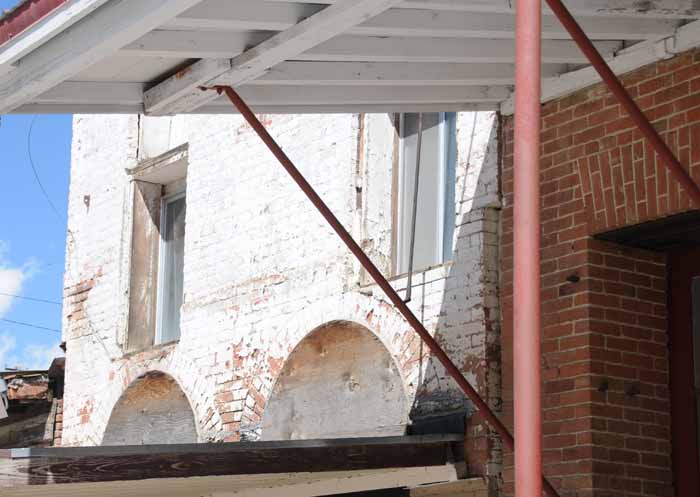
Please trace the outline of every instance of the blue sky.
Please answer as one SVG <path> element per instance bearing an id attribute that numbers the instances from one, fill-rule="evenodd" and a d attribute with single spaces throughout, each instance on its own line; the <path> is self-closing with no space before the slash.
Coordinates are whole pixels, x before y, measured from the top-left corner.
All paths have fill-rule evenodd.
<path id="1" fill-rule="evenodd" d="M 10 294 L 60 302 L 62 297 L 67 202 L 70 160 L 71 116 L 44 115 L 34 116 L 9 115 L 0 117 L 0 283 L 0 370 L 7 367 L 48 368 L 52 357 L 61 354 L 59 333 L 6 322 L 1 319 L 32 324 L 57 329 L 61 329 L 61 306 L 6 296 Z M 31 167 L 28 150 L 28 139 L 32 119 L 34 123 L 31 135 L 31 152 L 38 175 L 57 213 L 53 211 L 38 185 Z M 0 10 L 12 7 L 17 0 L 0 0 Z"/>

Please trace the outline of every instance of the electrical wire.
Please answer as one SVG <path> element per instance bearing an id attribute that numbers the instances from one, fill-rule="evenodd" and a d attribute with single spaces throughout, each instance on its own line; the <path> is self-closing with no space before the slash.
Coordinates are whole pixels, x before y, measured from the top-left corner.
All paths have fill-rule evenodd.
<path id="1" fill-rule="evenodd" d="M 42 303 L 58 305 L 62 305 L 62 302 L 44 299 L 19 295 L 0 292 L 0 296 L 4 296 L 9 297 L 25 300 Z"/>
<path id="2" fill-rule="evenodd" d="M 32 154 L 31 139 L 35 123 L 38 116 L 36 114 L 32 119 L 27 136 L 27 150 L 29 162 L 36 182 L 40 189 L 46 201 L 56 216 L 61 222 L 65 222 L 65 218 L 59 212 L 55 205 L 52 201 L 39 176 Z"/>
<path id="3" fill-rule="evenodd" d="M 61 330 L 53 328 L 23 322 L 0 318 L 0 321 L 9 323 L 22 326 L 29 327 L 42 330 L 54 332 L 61 333 Z"/>

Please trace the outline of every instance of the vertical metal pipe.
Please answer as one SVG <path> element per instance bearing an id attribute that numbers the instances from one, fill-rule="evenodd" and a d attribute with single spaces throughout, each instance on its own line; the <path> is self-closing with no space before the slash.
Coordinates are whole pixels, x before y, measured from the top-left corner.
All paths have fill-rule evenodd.
<path id="1" fill-rule="evenodd" d="M 515 497 L 539 497 L 542 493 L 542 480 L 541 443 L 542 438 L 541 413 L 540 334 L 541 330 L 540 303 L 540 176 L 539 159 L 540 153 L 541 41 L 541 0 L 516 0 L 516 34 L 514 141 L 514 329 L 514 431 L 517 442 L 515 446 Z"/>
<path id="2" fill-rule="evenodd" d="M 201 87 L 202 90 L 215 90 L 225 93 L 231 102 L 246 120 L 283 167 L 360 263 L 397 309 L 404 317 L 428 348 L 474 405 L 494 431 L 498 433 L 502 441 L 510 450 L 514 450 L 514 438 L 506 427 L 482 398 L 406 304 L 379 270 L 296 167 L 267 131 L 249 107 L 231 87 L 217 86 L 211 88 Z M 548 497 L 559 497 L 558 493 L 540 472 L 537 476 L 540 480 Z"/>
<path id="3" fill-rule="evenodd" d="M 418 112 L 418 129 L 416 143 L 416 157 L 413 188 L 413 199 L 411 225 L 411 236 L 409 250 L 408 271 L 406 293 L 404 301 L 409 303 L 412 298 L 412 288 L 414 261 L 417 216 L 419 192 L 421 157 L 423 124 L 423 114 Z"/>
<path id="4" fill-rule="evenodd" d="M 700 206 L 700 188 L 687 171 L 681 164 L 653 126 L 629 94 L 620 81 L 563 3 L 559 0 L 546 0 L 550 8 L 590 62 L 613 94 L 643 135 L 647 139 L 671 174 L 681 184 L 697 206 Z"/>

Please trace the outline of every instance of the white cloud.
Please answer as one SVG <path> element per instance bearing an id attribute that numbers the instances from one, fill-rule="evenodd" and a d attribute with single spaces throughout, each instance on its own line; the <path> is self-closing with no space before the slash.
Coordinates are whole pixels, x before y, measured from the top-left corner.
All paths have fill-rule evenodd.
<path id="1" fill-rule="evenodd" d="M 0 333 L 0 371 L 6 368 L 33 369 L 48 369 L 53 358 L 64 355 L 57 342 L 48 345 L 36 344 L 27 345 L 18 353 L 16 340 L 10 333 Z M 13 266 L 6 259 L 7 245 L 0 240 L 0 319 L 7 316 L 15 299 L 10 295 L 21 295 L 23 284 L 37 271 L 37 265 L 33 260 L 20 266 Z"/>
<path id="2" fill-rule="evenodd" d="M 60 342 L 56 341 L 55 343 L 47 345 L 33 344 L 27 345 L 23 350 L 23 352 L 17 361 L 21 369 L 30 370 L 43 370 L 48 369 L 54 358 L 65 355 L 60 347 Z"/>
<path id="3" fill-rule="evenodd" d="M 15 349 L 16 343 L 15 338 L 8 334 L 0 334 L 0 370 L 4 370 L 7 365 L 8 367 L 7 361 L 10 359 L 9 354 Z"/>
<path id="4" fill-rule="evenodd" d="M 36 263 L 31 261 L 23 265 L 14 267 L 9 264 L 6 259 L 7 246 L 4 242 L 0 241 L 0 319 L 7 315 L 13 303 L 14 299 L 11 295 L 17 295 L 21 294 L 23 284 L 36 270 Z"/>

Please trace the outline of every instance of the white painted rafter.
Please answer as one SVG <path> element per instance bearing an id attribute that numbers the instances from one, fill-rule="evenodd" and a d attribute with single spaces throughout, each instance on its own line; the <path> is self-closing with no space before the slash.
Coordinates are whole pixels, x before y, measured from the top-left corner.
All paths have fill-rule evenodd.
<path id="1" fill-rule="evenodd" d="M 50 89 L 105 57 L 197 3 L 199 0 L 121 0 L 107 2 L 92 13 L 56 35 L 47 43 L 41 45 L 22 57 L 18 68 L 0 78 L 0 113 L 7 113 Z"/>
<path id="2" fill-rule="evenodd" d="M 513 40 L 473 40 L 458 38 L 435 38 L 428 41 L 417 38 L 386 37 L 382 38 L 341 35 L 321 43 L 305 51 L 288 56 L 287 60 L 341 62 L 404 62 L 425 63 L 434 62 L 457 63 L 513 63 L 515 59 Z M 120 54 L 147 57 L 199 58 L 206 59 L 236 57 L 246 45 L 252 44 L 257 35 L 253 33 L 187 32 L 157 30 L 150 33 L 124 48 Z M 542 62 L 552 64 L 583 64 L 588 61 L 573 41 L 564 40 L 547 40 L 542 42 Z M 613 41 L 600 41 L 595 44 L 604 55 L 609 55 L 620 48 L 622 43 Z M 282 61 L 266 62 L 255 65 L 255 70 L 247 74 L 245 79 L 260 75 L 267 69 Z M 243 67 L 245 58 L 241 57 L 232 61 L 232 67 Z M 235 77 L 222 78 L 232 83 Z"/>
<path id="3" fill-rule="evenodd" d="M 333 86 L 408 86 L 421 85 L 444 86 L 501 85 L 512 85 L 514 81 L 514 64 L 500 64 L 410 63 L 335 62 L 289 61 L 275 66 L 264 75 L 248 83 L 248 85 L 282 86 L 286 85 Z M 542 66 L 543 77 L 551 77 L 566 71 L 566 64 L 546 64 Z"/>
<path id="4" fill-rule="evenodd" d="M 400 0 L 343 0 L 322 10 L 288 29 L 273 36 L 231 60 L 231 68 L 215 80 L 227 84 L 238 85 L 258 76 L 271 67 L 311 48 L 365 21 L 390 8 Z M 172 77 L 147 91 L 143 98 L 147 113 L 169 113 L 190 111 L 212 100 L 211 92 L 203 92 L 195 87 L 185 88 Z"/>
<path id="5" fill-rule="evenodd" d="M 66 29 L 94 11 L 108 0 L 70 0 L 36 22 L 32 29 L 25 30 L 12 38 L 2 45 L 0 52 L 0 74 L 5 74 L 15 69 L 14 63 L 20 58 L 34 49 L 45 43 L 62 31 Z"/>
<path id="6" fill-rule="evenodd" d="M 515 31 L 515 17 L 513 13 L 477 13 L 462 11 L 403 9 L 393 8 L 347 30 L 344 34 L 366 36 L 419 37 L 513 39 Z M 207 0 L 163 25 L 166 30 L 200 31 L 279 31 L 287 29 L 306 17 L 318 11 L 321 7 L 315 4 L 277 3 L 262 2 L 255 0 Z M 678 20 L 641 17 L 637 19 L 610 17 L 580 17 L 576 18 L 590 38 L 597 40 L 642 40 L 669 35 L 677 26 Z M 570 39 L 569 35 L 554 16 L 544 16 L 542 22 L 542 39 Z"/>
<path id="7" fill-rule="evenodd" d="M 633 0 L 566 0 L 566 6 L 576 16 L 603 16 L 634 18 L 679 19 L 700 18 L 700 11 L 697 4 L 694 0 L 649 0 L 645 1 Z M 395 7 L 406 9 L 421 9 L 470 12 L 477 13 L 515 13 L 515 2 L 511 0 L 403 0 Z M 338 0 L 264 0 L 270 2 L 325 4 L 332 4 Z M 548 7 L 543 4 L 543 14 L 552 15 Z"/>

